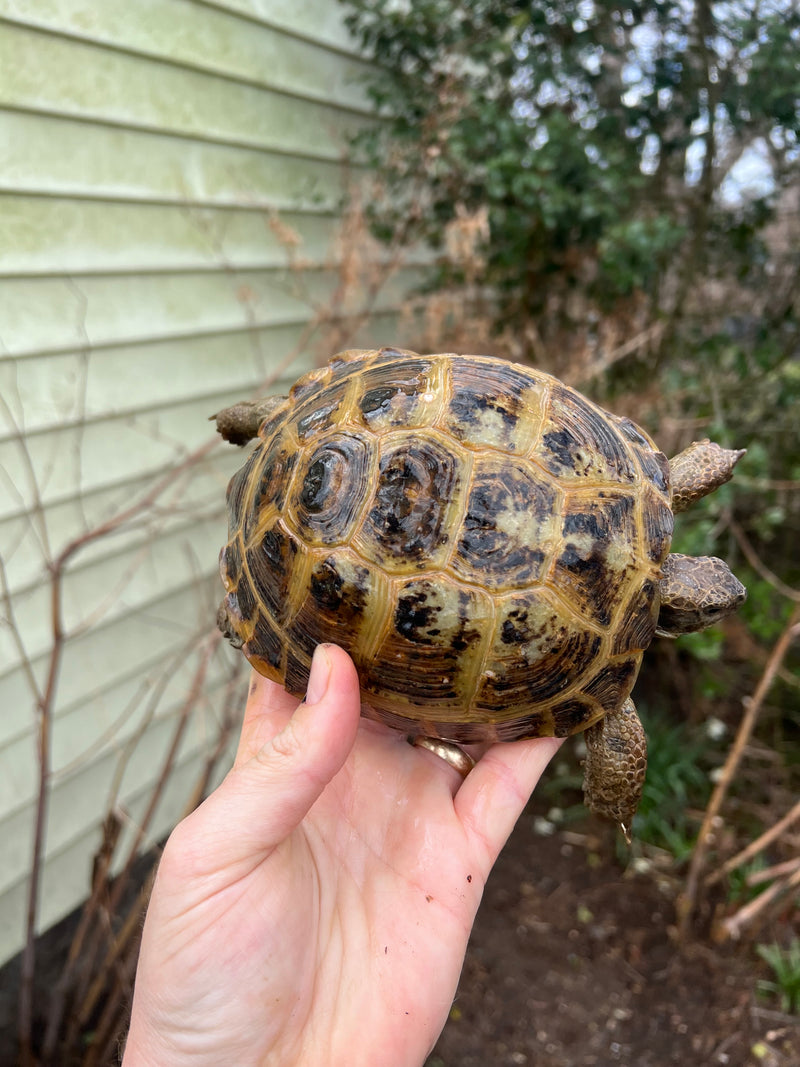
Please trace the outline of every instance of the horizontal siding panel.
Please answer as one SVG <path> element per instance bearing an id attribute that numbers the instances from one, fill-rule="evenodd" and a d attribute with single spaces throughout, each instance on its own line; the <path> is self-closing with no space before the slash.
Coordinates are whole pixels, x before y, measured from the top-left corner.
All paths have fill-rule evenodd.
<path id="1" fill-rule="evenodd" d="M 167 593 L 168 602 L 179 610 L 191 604 L 191 617 L 197 625 L 189 634 L 174 632 L 167 639 L 162 635 L 134 654 L 127 652 L 123 659 L 116 657 L 95 664 L 79 688 L 58 691 L 53 718 L 56 727 L 54 740 L 55 756 L 59 767 L 69 773 L 79 747 L 80 735 L 74 739 L 62 735 L 61 720 L 71 719 L 72 723 L 80 723 L 84 714 L 91 718 L 98 716 L 104 728 L 127 717 L 126 708 L 139 708 L 146 694 L 159 685 L 165 671 L 178 671 L 187 658 L 186 649 L 191 650 L 213 627 L 217 605 L 223 590 L 216 569 L 201 582 L 195 581 L 193 601 L 171 591 Z M 30 750 L 34 753 L 34 699 L 24 674 L 18 668 L 2 679 L 3 691 L 16 698 L 8 715 L 0 718 L 0 749 L 4 763 L 7 751 L 27 738 Z M 142 624 L 144 612 L 116 619 L 117 633 L 126 637 Z M 46 656 L 32 663 L 40 687 L 47 665 Z M 84 638 L 72 638 L 65 648 L 68 657 L 77 641 Z M 92 736 L 99 736 L 92 727 Z M 85 660 L 92 654 L 90 647 Z"/>
<path id="2" fill-rule="evenodd" d="M 58 543 L 50 548 L 52 552 L 83 536 L 108 519 L 136 504 L 153 488 L 156 480 L 152 475 L 140 473 L 134 479 L 93 493 L 77 492 L 67 500 L 52 505 L 35 517 L 25 510 L 10 518 L 0 521 L 0 544 L 7 580 L 12 593 L 22 592 L 46 578 L 47 570 L 39 533 L 43 520 L 51 531 L 57 531 Z M 200 467 L 175 480 L 159 499 L 152 525 L 161 535 L 218 512 L 223 508 L 227 483 L 234 469 L 244 458 L 244 453 L 232 448 L 221 447 L 208 455 Z M 73 567 L 127 551 L 138 551 L 142 543 L 152 536 L 152 531 L 135 522 L 118 528 L 112 536 L 100 537 L 85 544 L 74 558 Z"/>
<path id="3" fill-rule="evenodd" d="M 340 162 L 279 154 L 267 148 L 242 148 L 107 125 L 100 125 L 28 112 L 0 111 L 0 143 L 4 157 L 0 174 L 0 191 L 20 191 L 54 195 L 165 202 L 180 205 L 238 206 L 278 211 L 299 209 L 320 213 L 335 210 L 343 192 L 344 173 Z"/>
<path id="4" fill-rule="evenodd" d="M 202 521 L 197 519 L 189 525 L 167 533 L 156 530 L 158 536 L 147 540 L 139 547 L 84 562 L 79 561 L 67 571 L 62 581 L 64 626 L 66 634 L 77 633 L 92 619 L 94 627 L 111 625 L 116 617 L 138 610 L 145 611 L 148 605 L 173 591 L 176 595 L 213 571 L 224 537 L 226 525 L 222 500 L 218 513 Z M 26 589 L 17 590 L 15 594 L 15 614 L 18 626 L 25 636 L 29 657 L 36 658 L 45 654 L 52 643 L 52 629 L 50 621 L 50 589 L 48 583 L 38 582 Z M 0 663 L 14 662 L 15 646 L 7 627 L 0 629 Z M 208 618 L 213 625 L 214 613 L 209 611 Z"/>
<path id="5" fill-rule="evenodd" d="M 287 264 L 287 240 L 294 241 L 304 259 L 312 263 L 324 262 L 337 229 L 335 216 L 305 216 L 288 212 L 279 218 L 287 231 L 277 230 L 270 213 L 256 210 L 233 210 L 85 201 L 56 197 L 4 196 L 0 196 L 0 230 L 5 237 L 0 252 L 0 274 L 67 274 L 199 270 L 280 268 Z"/>
<path id="6" fill-rule="evenodd" d="M 327 103 L 293 98 L 270 90 L 234 83 L 224 78 L 134 56 L 4 23 L 0 28 L 0 105 L 153 130 L 161 130 L 223 143 L 275 149 L 291 153 L 307 153 L 311 149 L 317 158 L 339 160 L 350 136 L 364 125 L 364 118 Z"/>
<path id="7" fill-rule="evenodd" d="M 166 412 L 152 405 L 93 422 L 82 419 L 69 423 L 51 422 L 46 432 L 30 433 L 25 438 L 24 452 L 17 437 L 8 435 L 0 444 L 0 521 L 12 519 L 35 506 L 47 510 L 81 497 L 113 490 L 120 484 L 126 486 L 142 475 L 156 478 L 180 463 L 187 455 L 214 438 L 208 423 L 209 414 L 252 393 L 259 378 L 253 377 L 251 389 L 229 385 L 225 392 L 202 389 L 201 395 L 183 403 L 180 397 L 173 397 L 168 409 L 169 425 L 162 424 Z M 348 347 L 373 347 L 397 342 L 397 312 L 390 310 L 374 315 L 346 338 Z M 268 392 L 284 391 L 309 364 L 309 358 L 298 359 L 286 343 L 274 350 L 282 355 L 271 364 L 280 375 Z M 303 328 L 296 325 L 282 332 L 282 340 L 287 340 L 287 334 L 300 338 Z M 37 474 L 37 494 L 31 490 L 31 470 Z M 229 345 L 225 356 L 232 366 L 236 358 Z M 253 353 L 243 344 L 241 354 L 244 360 Z M 38 397 L 29 401 L 33 407 L 42 402 Z"/>
<path id="8" fill-rule="evenodd" d="M 337 0 L 257 0 L 194 0 L 199 6 L 233 12 L 269 27 L 274 27 L 294 34 L 302 39 L 324 44 L 329 47 L 335 47 L 345 54 L 355 54 L 355 45 L 343 22 L 344 11 Z"/>
<path id="9" fill-rule="evenodd" d="M 209 440 L 208 416 L 214 405 L 216 395 L 212 394 L 207 398 L 176 405 L 170 421 L 171 436 L 167 437 L 156 412 L 143 412 L 116 419 L 112 428 L 107 421 L 64 427 L 49 435 L 31 435 L 25 442 L 33 470 L 39 473 L 39 492 L 44 503 L 82 490 L 90 492 L 120 480 L 129 479 L 147 470 L 158 470 L 178 463 L 191 451 Z M 20 493 L 25 494 L 25 468 L 20 461 L 18 444 L 13 441 L 0 442 L 0 465 L 14 481 L 17 471 L 16 492 L 9 491 L 5 502 L 0 495 L 0 515 L 3 504 L 17 512 Z M 219 398 L 233 402 L 234 396 Z"/>
<path id="10" fill-rule="evenodd" d="M 121 614 L 70 639 L 65 648 L 58 688 L 58 708 L 71 707 L 88 692 L 110 687 L 122 672 L 151 670 L 159 655 L 169 657 L 190 640 L 211 627 L 205 625 L 209 617 L 213 620 L 220 591 L 218 574 L 207 573 L 205 579 L 177 588 L 166 586 L 157 598 L 130 612 Z M 9 724 L 2 723 L 10 744 L 27 729 L 31 733 L 31 745 L 35 747 L 32 698 L 22 671 L 16 670 L 3 680 L 3 691 L 18 697 L 21 702 L 19 708 L 7 703 Z M 40 679 L 44 656 L 33 661 Z"/>
<path id="11" fill-rule="evenodd" d="M 73 397 L 87 369 L 113 384 L 135 373 L 125 362 L 136 364 L 140 392 L 158 387 L 167 366 L 177 395 L 190 376 L 195 389 L 200 381 L 218 382 L 220 372 L 208 364 L 220 359 L 230 389 L 267 376 L 297 341 L 296 324 L 307 322 L 315 309 L 329 309 L 332 314 L 343 311 L 338 271 L 326 270 L 288 271 L 282 268 L 262 271 L 216 271 L 163 275 L 106 275 L 10 278 L 0 285 L 0 342 L 7 357 L 35 357 L 42 370 L 9 367 L 0 385 L 7 400 L 17 391 L 28 396 L 26 426 L 30 431 L 60 415 L 68 418 L 77 405 Z M 391 276 L 376 296 L 374 307 L 378 314 L 402 305 L 408 291 L 422 279 L 420 268 L 410 267 Z M 173 340 L 187 342 L 167 353 L 147 356 L 146 344 L 163 344 Z M 241 333 L 249 332 L 250 351 L 230 339 L 215 340 L 213 334 Z M 47 390 L 60 396 L 55 409 L 49 404 L 37 415 L 36 406 Z M 100 349 L 141 344 L 139 351 L 117 355 Z M 86 410 L 102 410 L 103 400 L 94 406 L 87 395 L 80 400 Z M 25 377 L 38 374 L 42 384 Z M 58 365 L 61 357 L 74 366 Z M 128 409 L 135 403 L 131 397 L 124 405 Z M 106 411 L 116 406 L 106 401 Z M 145 322 L 141 308 L 148 308 Z"/>
<path id="12" fill-rule="evenodd" d="M 172 729 L 197 670 L 196 641 L 183 660 L 177 659 L 172 648 L 149 673 L 105 691 L 105 698 L 91 699 L 56 718 L 52 734 L 53 756 L 53 795 L 73 791 L 82 780 L 81 802 L 90 805 L 78 814 L 59 804 L 54 807 L 48 834 L 48 846 L 56 851 L 76 836 L 76 826 L 84 825 L 100 812 L 105 811 L 110 798 L 108 785 L 100 796 L 91 769 L 101 760 L 117 761 L 122 769 L 129 754 L 132 762 L 127 768 L 123 788 L 129 792 L 136 781 L 136 760 L 141 758 L 138 749 L 167 753 L 153 733 L 157 730 L 161 737 Z M 2 757 L 11 772 L 0 781 L 1 837 L 11 820 L 24 820 L 24 809 L 32 807 L 36 796 L 36 761 L 34 749 L 22 736 L 4 747 Z M 232 649 L 220 647 L 208 669 L 202 697 L 190 720 L 196 735 L 195 745 L 206 744 L 213 738 L 222 688 L 234 667 Z M 15 855 L 4 852 L 4 863 L 0 875 L 0 893 L 18 877 Z M 243 696 L 246 689 L 246 670 L 242 670 L 238 686 Z M 169 682 L 161 691 L 164 673 L 169 673 Z M 150 707 L 151 697 L 158 706 Z M 123 715 L 129 701 L 131 709 Z M 147 737 L 144 747 L 139 740 Z M 158 759 L 150 756 L 154 766 Z"/>
<path id="13" fill-rule="evenodd" d="M 48 859 L 43 878 L 38 929 L 43 930 L 61 919 L 78 903 L 86 898 L 90 880 L 92 859 L 100 843 L 99 808 L 96 806 L 78 839 L 59 851 L 48 850 Z M 204 765 L 206 755 L 201 751 L 191 751 L 175 769 L 170 777 L 145 842 L 145 848 L 154 845 L 168 833 L 177 817 L 182 811 Z M 0 895 L 0 959 L 8 958 L 20 948 L 23 939 L 27 887 L 23 879 L 14 883 Z M 149 801 L 149 790 L 144 788 L 125 798 L 125 809 L 133 825 L 143 816 Z M 116 768 L 116 760 L 101 761 L 96 769 L 97 793 L 104 800 Z M 27 827 L 23 824 L 15 825 L 14 832 L 30 841 L 32 837 L 32 824 L 29 816 Z M 58 807 L 68 811 L 74 799 L 70 795 L 59 798 Z M 6 847 L 10 837 L 0 825 L 0 847 Z M 223 766 L 231 761 L 233 753 L 232 747 L 219 762 Z M 155 766 L 163 757 L 163 750 L 155 753 Z M 80 803 L 79 789 L 75 788 L 75 802 Z"/>
<path id="14" fill-rule="evenodd" d="M 251 389 L 257 380 L 267 374 L 265 368 L 256 376 L 252 365 L 256 357 L 247 351 L 247 342 L 264 343 L 269 337 L 269 329 L 250 331 L 235 344 L 227 332 L 137 345 L 125 345 L 11 361 L 0 365 L 0 388 L 6 396 L 25 396 L 25 425 L 27 436 L 81 422 L 85 424 L 109 416 L 125 418 L 200 397 L 208 406 L 198 430 L 210 436 L 208 417 L 216 410 L 214 396 L 229 394 L 232 390 Z M 168 434 L 179 433 L 166 412 L 161 432 Z M 237 332 L 245 333 L 248 328 L 241 326 Z"/>
<path id="15" fill-rule="evenodd" d="M 70 0 L 69 5 L 59 0 L 0 0 L 0 14 L 26 25 L 159 58 L 301 96 L 307 96 L 363 110 L 366 106 L 362 77 L 368 68 L 364 61 L 332 53 L 323 46 L 254 23 L 230 12 L 203 6 L 188 0 L 113 0 Z"/>

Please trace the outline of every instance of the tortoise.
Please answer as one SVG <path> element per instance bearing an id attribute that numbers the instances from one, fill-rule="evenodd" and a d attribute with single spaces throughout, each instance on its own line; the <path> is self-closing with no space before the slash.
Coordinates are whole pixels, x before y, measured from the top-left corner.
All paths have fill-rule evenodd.
<path id="1" fill-rule="evenodd" d="M 747 592 L 721 559 L 670 554 L 674 514 L 729 480 L 742 452 L 699 440 L 668 462 L 644 429 L 601 408 L 551 375 L 489 356 L 417 353 L 386 348 L 345 351 L 298 380 L 288 395 L 239 404 L 214 415 L 221 436 L 239 445 L 257 437 L 257 445 L 228 485 L 229 539 L 219 557 L 225 592 L 217 625 L 258 671 L 297 695 L 304 693 L 315 646 L 331 640 L 351 653 L 360 677 L 364 713 L 406 733 L 460 744 L 584 733 L 587 750 L 584 791 L 590 808 L 619 822 L 627 838 L 644 781 L 647 742 L 630 695 L 644 653 L 656 633 L 673 636 L 702 629 L 736 609 Z"/>

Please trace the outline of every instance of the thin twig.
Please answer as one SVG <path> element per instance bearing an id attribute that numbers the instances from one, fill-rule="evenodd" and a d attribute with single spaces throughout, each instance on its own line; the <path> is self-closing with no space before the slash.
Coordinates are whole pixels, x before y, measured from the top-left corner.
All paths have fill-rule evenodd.
<path id="1" fill-rule="evenodd" d="M 792 873 L 800 868 L 800 855 L 792 859 L 779 863 L 767 868 L 753 872 L 746 878 L 746 883 L 750 888 L 759 885 L 777 878 L 781 878 Z"/>
<path id="2" fill-rule="evenodd" d="M 786 879 L 775 881 L 770 887 L 746 904 L 733 915 L 723 920 L 719 925 L 716 932 L 718 938 L 727 937 L 733 939 L 739 938 L 743 929 L 753 924 L 769 906 L 789 892 L 800 888 L 800 869 L 796 869 L 791 876 Z"/>
<path id="3" fill-rule="evenodd" d="M 10 586 L 6 569 L 2 556 L 0 556 L 0 585 L 2 589 L 2 597 L 5 613 L 5 619 L 8 625 L 19 656 L 21 665 L 32 694 L 37 705 L 41 705 L 43 697 L 34 673 L 32 664 L 16 620 Z"/>
<path id="4" fill-rule="evenodd" d="M 52 715 L 56 689 L 64 648 L 64 635 L 62 609 L 62 571 L 53 568 L 51 584 L 51 621 L 52 643 L 47 679 L 43 695 L 37 706 L 38 785 L 26 912 L 26 938 L 22 956 L 18 1021 L 20 1054 L 24 1067 L 34 1062 L 32 1036 L 35 967 L 35 940 L 39 893 L 51 769 L 51 749 Z"/>
<path id="5" fill-rule="evenodd" d="M 708 875 L 704 882 L 705 887 L 709 887 L 721 880 L 729 873 L 747 862 L 766 848 L 800 817 L 800 801 L 798 801 L 786 815 L 738 853 Z"/>
<path id="6" fill-rule="evenodd" d="M 756 572 L 786 598 L 796 603 L 800 603 L 800 591 L 794 589 L 785 583 L 767 567 L 760 558 L 741 527 L 732 517 L 728 524 L 730 530 L 747 560 Z"/>
<path id="7" fill-rule="evenodd" d="M 745 712 L 718 781 L 708 804 L 694 850 L 684 890 L 678 902 L 678 931 L 681 938 L 686 937 L 695 907 L 700 880 L 706 856 L 712 841 L 712 831 L 741 759 L 746 745 L 753 730 L 765 698 L 771 686 L 778 669 L 792 642 L 800 633 L 800 604 L 794 610 L 785 628 L 775 644 L 753 696 L 745 702 Z"/>

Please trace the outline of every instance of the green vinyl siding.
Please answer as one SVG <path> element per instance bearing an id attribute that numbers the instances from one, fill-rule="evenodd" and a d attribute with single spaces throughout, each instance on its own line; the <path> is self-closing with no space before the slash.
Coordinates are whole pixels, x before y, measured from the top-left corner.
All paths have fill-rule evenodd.
<path id="1" fill-rule="evenodd" d="M 198 663 L 198 638 L 211 630 L 221 590 L 215 562 L 225 534 L 224 489 L 243 453 L 215 445 L 180 473 L 189 456 L 212 439 L 209 414 L 261 387 L 280 390 L 326 353 L 307 328 L 315 309 L 331 305 L 341 284 L 336 245 L 344 183 L 360 173 L 345 162 L 347 138 L 371 118 L 361 79 L 366 69 L 341 22 L 341 8 L 331 0 L 36 0 L 0 0 L 0 551 L 16 630 L 0 627 L 0 962 L 21 949 L 37 784 L 36 714 L 31 679 L 43 689 L 53 640 L 46 560 L 148 494 L 161 478 L 173 479 L 147 519 L 88 542 L 71 560 L 63 580 L 64 647 L 53 710 L 52 776 L 39 926 L 44 929 L 85 899 L 104 810 L 115 802 L 129 839 L 145 809 Z M 218 647 L 146 840 L 162 837 L 178 818 L 215 739 L 233 654 Z M 377 344 L 395 341 L 398 310 L 419 272 L 411 265 L 379 292 L 367 321 L 348 343 Z"/>

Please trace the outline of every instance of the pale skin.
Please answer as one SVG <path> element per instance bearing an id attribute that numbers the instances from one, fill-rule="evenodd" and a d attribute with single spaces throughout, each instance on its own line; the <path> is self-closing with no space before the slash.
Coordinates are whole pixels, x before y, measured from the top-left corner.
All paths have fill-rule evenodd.
<path id="1" fill-rule="evenodd" d="M 220 1063 L 265 1067 L 420 1067 L 435 1043 L 451 1008 L 470 932 L 487 876 L 540 776 L 561 742 L 551 737 L 490 746 L 465 779 L 445 761 L 385 727 L 361 719 L 358 680 L 350 658 L 340 649 L 328 644 L 316 650 L 306 701 L 301 704 L 272 682 L 254 674 L 235 765 L 218 789 L 174 831 L 165 848 L 144 927 L 131 1021 L 122 1067 L 219 1067 Z"/>

